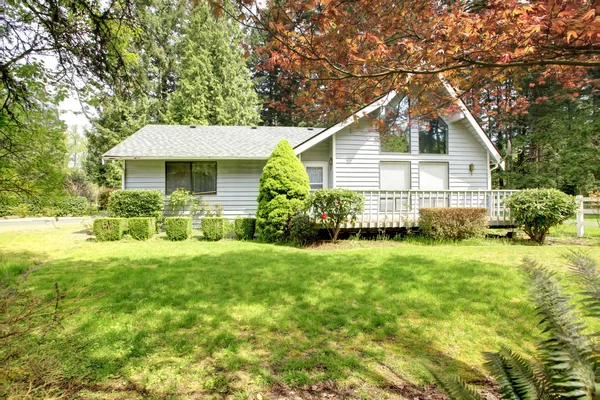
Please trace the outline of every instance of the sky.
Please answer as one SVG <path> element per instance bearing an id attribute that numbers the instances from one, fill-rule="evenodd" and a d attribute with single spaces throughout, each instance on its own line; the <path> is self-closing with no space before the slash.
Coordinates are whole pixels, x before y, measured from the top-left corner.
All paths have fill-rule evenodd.
<path id="1" fill-rule="evenodd" d="M 82 112 L 81 106 L 76 96 L 72 94 L 71 96 L 70 96 L 59 104 L 59 109 L 61 113 L 60 118 L 67 123 L 68 127 L 69 126 L 77 125 L 80 133 L 82 133 L 84 128 L 91 126 L 87 118 Z"/>

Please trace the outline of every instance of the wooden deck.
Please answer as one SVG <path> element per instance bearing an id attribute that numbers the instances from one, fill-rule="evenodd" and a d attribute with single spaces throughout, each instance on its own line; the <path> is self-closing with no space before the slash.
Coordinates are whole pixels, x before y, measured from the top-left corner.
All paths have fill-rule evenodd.
<path id="1" fill-rule="evenodd" d="M 356 191 L 366 200 L 363 214 L 358 217 L 355 223 L 345 225 L 344 229 L 383 229 L 406 228 L 418 226 L 419 209 L 429 207 L 453 207 L 486 208 L 488 212 L 490 227 L 507 227 L 512 226 L 509 211 L 504 205 L 504 200 L 516 191 L 508 190 L 446 191 L 426 191 L 420 190 L 398 191 L 372 190 L 374 191 Z"/>

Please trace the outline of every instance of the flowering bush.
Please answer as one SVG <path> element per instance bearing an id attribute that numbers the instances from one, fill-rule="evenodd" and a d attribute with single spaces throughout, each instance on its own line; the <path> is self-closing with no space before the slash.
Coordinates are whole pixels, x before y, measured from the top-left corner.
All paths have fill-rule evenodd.
<path id="1" fill-rule="evenodd" d="M 358 215 L 363 211 L 364 205 L 364 201 L 362 197 L 353 191 L 345 189 L 323 189 L 310 194 L 306 204 L 315 216 L 320 216 L 321 223 L 327 229 L 331 239 L 336 242 L 342 226 L 346 223 L 355 221 Z"/>

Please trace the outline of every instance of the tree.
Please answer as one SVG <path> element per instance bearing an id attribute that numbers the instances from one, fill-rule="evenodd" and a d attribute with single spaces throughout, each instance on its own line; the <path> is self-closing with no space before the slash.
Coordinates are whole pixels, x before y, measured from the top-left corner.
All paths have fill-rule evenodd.
<path id="1" fill-rule="evenodd" d="M 541 71 L 543 80 L 552 77 L 566 86 L 584 84 L 581 79 L 587 69 L 600 66 L 600 45 L 596 12 L 593 2 L 585 0 L 541 0 L 530 2 L 515 0 L 469 1 L 405 0 L 361 0 L 349 2 L 337 0 L 271 1 L 261 8 L 259 1 L 239 0 L 244 20 L 267 32 L 271 39 L 268 45 L 271 63 L 288 71 L 289 78 L 298 73 L 306 81 L 298 98 L 301 104 L 318 103 L 319 107 L 329 113 L 358 104 L 364 104 L 392 88 L 405 91 L 412 85 L 423 88 L 440 88 L 438 74 L 442 74 L 462 94 L 504 81 L 507 73 L 522 74 L 535 70 Z M 433 101 L 431 96 L 423 96 L 419 104 L 425 106 Z M 447 106 L 448 98 L 436 101 Z"/>
<path id="2" fill-rule="evenodd" d="M 13 201 L 17 198 L 31 200 L 39 200 L 42 195 L 46 200 L 61 194 L 63 177 L 67 162 L 65 135 L 66 126 L 59 118 L 59 114 L 57 106 L 58 98 L 49 96 L 42 85 L 36 81 L 36 74 L 30 75 L 34 69 L 24 67 L 17 73 L 26 83 L 30 92 L 30 99 L 35 97 L 36 102 L 26 106 L 13 106 L 10 113 L 6 110 L 0 111 L 0 203 L 5 203 Z"/>
<path id="3" fill-rule="evenodd" d="M 201 3 L 196 6 L 188 0 L 136 0 L 139 22 L 144 35 L 130 37 L 130 51 L 140 55 L 135 62 L 128 65 L 128 74 L 137 83 L 126 91 L 117 91 L 109 97 L 98 96 L 90 103 L 96 107 L 98 117 L 92 120 L 93 127 L 85 133 L 89 141 L 85 168 L 89 176 L 99 185 L 107 187 L 119 187 L 121 178 L 121 165 L 117 162 L 101 163 L 102 154 L 147 124 L 211 124 L 215 125 L 254 124 L 258 122 L 258 102 L 238 43 L 242 38 L 240 30 L 235 23 L 224 18 L 216 18 L 208 12 L 207 4 Z"/>
<path id="4" fill-rule="evenodd" d="M 307 197 L 310 186 L 308 176 L 302 164 L 295 154 L 291 146 L 287 140 L 282 140 L 276 146 L 263 169 L 259 186 L 258 204 L 256 225 L 260 235 L 266 241 L 274 242 L 283 238 L 289 221 L 293 215 L 304 207 L 304 202 Z"/>
<path id="5" fill-rule="evenodd" d="M 193 8 L 179 48 L 180 56 L 179 73 L 177 77 L 176 89 L 170 98 L 169 119 L 172 123 L 185 124 L 216 125 L 252 125 L 259 121 L 259 102 L 239 44 L 242 39 L 242 34 L 237 22 L 224 18 L 215 17 L 207 3 L 200 3 Z"/>
<path id="6" fill-rule="evenodd" d="M 587 335 L 588 330 L 582 315 L 596 320 L 600 315 L 600 272 L 595 261 L 582 253 L 572 253 L 569 257 L 571 270 L 578 282 L 581 291 L 577 297 L 564 287 L 554 273 L 530 260 L 526 260 L 523 266 L 531 284 L 531 292 L 536 309 L 541 318 L 541 323 L 544 335 L 539 345 L 536 357 L 531 360 L 505 347 L 498 352 L 486 354 L 487 361 L 486 366 L 496 380 L 503 398 L 508 399 L 546 399 L 575 398 L 591 400 L 597 398 L 599 385 L 598 378 L 600 371 L 598 361 L 600 350 L 597 339 L 598 333 Z M 435 374 L 440 386 L 455 400 L 482 400 L 483 397 L 459 378 L 450 378 Z"/>

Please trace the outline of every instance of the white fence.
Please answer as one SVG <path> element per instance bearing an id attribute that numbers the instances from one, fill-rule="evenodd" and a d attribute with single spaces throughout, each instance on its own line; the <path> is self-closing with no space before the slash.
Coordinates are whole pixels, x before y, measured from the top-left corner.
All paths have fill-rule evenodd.
<path id="1" fill-rule="evenodd" d="M 585 197 L 581 196 L 576 196 L 577 205 L 576 220 L 576 227 L 577 237 L 584 237 L 585 215 L 594 215 L 598 216 L 600 212 L 600 198 Z"/>
<path id="2" fill-rule="evenodd" d="M 357 191 L 365 200 L 364 213 L 359 216 L 354 224 L 347 224 L 345 228 L 392 228 L 416 226 L 419 216 L 419 209 L 429 207 L 453 207 L 486 208 L 491 226 L 508 226 L 512 224 L 508 210 L 504 205 L 504 199 L 517 191 L 509 190 L 449 191 L 451 190 L 437 191 L 411 190 L 402 191 L 371 190 L 373 191 Z"/>

